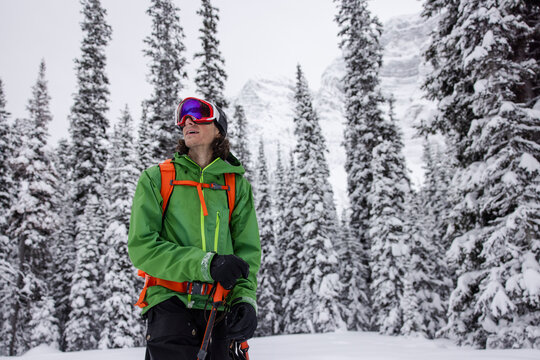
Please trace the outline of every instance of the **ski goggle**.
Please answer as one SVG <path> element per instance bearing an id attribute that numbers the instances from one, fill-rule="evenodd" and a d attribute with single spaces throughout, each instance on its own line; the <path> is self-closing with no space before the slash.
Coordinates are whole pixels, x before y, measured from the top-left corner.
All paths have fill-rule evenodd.
<path id="1" fill-rule="evenodd" d="M 184 127 L 187 118 L 190 117 L 195 123 L 200 124 L 207 124 L 211 123 L 215 120 L 217 115 L 213 105 L 206 101 L 192 97 L 188 97 L 181 102 L 178 106 L 175 113 L 175 117 L 176 125 L 180 127 Z"/>

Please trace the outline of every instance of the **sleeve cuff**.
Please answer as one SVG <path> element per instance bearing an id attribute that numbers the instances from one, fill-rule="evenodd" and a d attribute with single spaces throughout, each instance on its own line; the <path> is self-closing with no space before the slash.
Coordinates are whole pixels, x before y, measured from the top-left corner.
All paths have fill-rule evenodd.
<path id="1" fill-rule="evenodd" d="M 210 268 L 211 260 L 213 259 L 214 253 L 210 252 L 206 253 L 201 262 L 201 270 L 202 278 L 204 282 L 212 282 L 214 281 L 210 273 Z"/>
<path id="2" fill-rule="evenodd" d="M 258 309 L 257 304 L 255 300 L 249 297 L 242 297 L 234 299 L 233 304 L 240 302 L 244 302 L 249 304 L 252 305 L 255 310 L 256 314 L 258 314 Z"/>

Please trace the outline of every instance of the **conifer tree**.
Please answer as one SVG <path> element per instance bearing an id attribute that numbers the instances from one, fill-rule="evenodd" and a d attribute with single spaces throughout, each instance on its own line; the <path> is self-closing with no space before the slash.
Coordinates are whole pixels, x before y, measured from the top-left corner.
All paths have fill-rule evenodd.
<path id="1" fill-rule="evenodd" d="M 77 87 L 70 116 L 71 153 L 73 157 L 71 163 L 73 168 L 71 173 L 74 192 L 72 200 L 74 207 L 74 243 L 79 253 L 86 249 L 90 254 L 74 256 L 76 263 L 72 283 L 77 289 L 70 289 L 70 299 L 71 311 L 66 328 L 66 348 L 70 350 L 90 349 L 96 346 L 94 331 L 99 331 L 93 313 L 87 311 L 91 308 L 80 310 L 81 306 L 91 306 L 78 300 L 82 298 L 89 298 L 89 293 L 82 295 L 76 291 L 87 285 L 96 288 L 99 282 L 94 273 L 98 271 L 96 261 L 101 258 L 100 248 L 104 249 L 104 245 L 97 243 L 103 236 L 103 219 L 88 219 L 88 199 L 100 204 L 104 202 L 105 170 L 108 154 L 108 134 L 109 122 L 106 116 L 108 110 L 109 82 L 105 70 L 106 61 L 105 48 L 111 38 L 111 28 L 106 22 L 106 11 L 102 6 L 100 0 L 81 0 L 83 19 L 81 26 L 84 36 L 82 41 L 80 58 L 76 59 Z M 93 233 L 96 238 L 88 239 L 88 222 L 94 222 Z M 89 271 L 90 261 L 86 256 L 95 255 L 91 263 L 96 269 Z M 97 303 L 101 300 L 96 296 L 91 301 Z M 92 216 L 98 216 L 97 210 Z"/>
<path id="2" fill-rule="evenodd" d="M 294 180 L 297 176 L 297 171 L 295 164 L 294 154 L 291 151 L 290 156 L 289 164 L 284 181 L 288 186 L 288 191 L 285 192 L 284 200 L 287 205 L 283 209 L 283 218 L 287 219 L 281 240 L 283 251 L 280 252 L 284 261 L 281 279 L 282 289 L 281 288 L 283 313 L 282 320 L 282 332 L 286 334 L 302 333 L 300 326 L 303 322 L 299 317 L 298 310 L 303 304 L 304 299 L 300 296 L 293 296 L 293 294 L 299 294 L 302 275 L 300 267 L 300 263 L 297 256 L 304 247 L 304 243 L 301 229 L 302 225 L 302 221 L 299 209 L 303 205 L 300 201 L 300 190 L 298 185 Z"/>
<path id="3" fill-rule="evenodd" d="M 100 341 L 100 348 L 119 348 L 139 346 L 143 335 L 142 327 L 136 309 L 132 304 L 137 295 L 136 275 L 127 252 L 127 235 L 129 227 L 130 208 L 139 173 L 137 166 L 137 155 L 132 128 L 133 121 L 127 105 L 119 121 L 114 127 L 114 132 L 112 136 L 111 156 L 108 168 L 109 178 L 108 195 L 109 193 L 108 225 L 104 235 L 108 250 L 105 255 L 104 268 L 105 275 L 102 287 L 106 296 L 100 321 L 103 325 Z"/>
<path id="4" fill-rule="evenodd" d="M 409 193 L 409 182 L 405 167 L 405 160 L 401 153 L 402 149 L 401 136 L 396 128 L 393 141 L 384 141 L 374 148 L 371 166 L 374 178 L 369 192 L 370 212 L 370 220 L 369 235 L 371 244 L 371 270 L 372 280 L 371 284 L 373 319 L 373 323 L 380 333 L 395 335 L 399 334 L 403 323 L 403 312 L 402 303 L 404 287 L 403 280 L 407 271 L 407 257 L 409 249 L 409 236 L 406 232 L 405 206 Z"/>
<path id="5" fill-rule="evenodd" d="M 406 231 L 410 234 L 409 257 L 403 282 L 404 290 L 402 303 L 403 313 L 403 324 L 400 333 L 406 335 L 415 335 L 430 338 L 435 338 L 439 330 L 445 325 L 447 304 L 447 296 L 452 283 L 447 270 L 444 252 L 439 239 L 430 230 L 435 219 L 430 217 L 422 206 L 421 195 L 415 193 L 407 212 L 408 223 Z"/>
<path id="6" fill-rule="evenodd" d="M 450 193 L 451 182 L 455 166 L 455 161 L 447 149 L 443 149 L 437 144 L 431 144 L 426 137 L 424 144 L 424 149 L 423 158 L 425 166 L 424 182 L 419 196 L 422 212 L 420 213 L 424 219 L 423 223 L 427 226 L 428 233 L 432 234 L 433 241 L 440 247 L 442 253 L 448 251 L 451 245 L 445 235 L 448 227 L 448 220 L 451 212 Z"/>
<path id="7" fill-rule="evenodd" d="M 286 209 L 289 205 L 287 199 L 288 184 L 286 181 L 286 170 L 283 166 L 281 145 L 278 142 L 277 151 L 277 156 L 276 169 L 270 181 L 274 184 L 274 208 L 275 212 L 274 221 L 275 245 L 277 254 L 279 260 L 276 265 L 277 275 L 277 282 L 274 286 L 274 291 L 278 294 L 285 294 L 286 288 L 282 276 L 284 269 L 284 256 L 286 249 L 286 232 L 288 220 L 285 215 Z M 284 326 L 283 320 L 284 316 L 284 309 L 283 296 L 280 296 L 275 305 L 274 309 L 277 315 L 277 322 L 273 330 L 274 334 L 282 334 Z"/>
<path id="8" fill-rule="evenodd" d="M 0 334 L 3 334 L 0 338 L 0 355 L 7 356 L 9 347 L 10 337 L 9 335 L 11 330 L 10 323 L 13 297 L 16 290 L 17 270 L 14 263 L 13 258 L 15 251 L 14 247 L 7 236 L 1 234 L 0 239 L 0 246 L 2 246 L 0 253 L 0 280 L 2 284 L 0 287 L 0 299 L 4 299 L 0 304 L 1 313 L 0 314 Z"/>
<path id="9" fill-rule="evenodd" d="M 104 172 L 107 159 L 107 131 L 109 127 L 109 122 L 105 115 L 108 110 L 109 82 L 105 70 L 106 61 L 105 48 L 111 38 L 111 28 L 105 21 L 106 11 L 101 5 L 100 0 L 81 0 L 83 19 L 81 27 L 85 36 L 82 41 L 80 58 L 75 60 L 77 75 L 77 90 L 75 94 L 70 116 L 70 129 L 73 159 L 73 183 L 75 194 L 74 199 L 77 205 L 74 213 L 78 216 L 83 213 L 88 197 L 93 195 L 100 196 L 102 185 L 101 176 Z"/>
<path id="10" fill-rule="evenodd" d="M 72 277 L 70 297 L 70 312 L 65 331 L 66 345 L 66 350 L 71 351 L 95 349 L 98 344 L 100 331 L 99 324 L 99 317 L 101 305 L 99 301 L 100 275 L 100 269 L 97 262 L 100 253 L 99 244 L 102 233 L 97 215 L 99 204 L 96 196 L 89 198 L 81 221 L 78 225 L 79 236 L 75 245 L 77 250 L 75 266 L 75 271 Z"/>
<path id="11" fill-rule="evenodd" d="M 246 134 L 247 134 L 247 120 L 243 106 L 237 104 L 234 108 L 235 110 L 233 118 L 234 120 L 229 126 L 228 137 L 231 144 L 231 150 L 235 156 L 239 159 L 246 170 L 246 177 L 251 180 L 250 168 L 251 162 L 251 154 Z"/>
<path id="12" fill-rule="evenodd" d="M 345 61 L 346 73 L 344 80 L 346 119 L 344 142 L 346 153 L 347 189 L 351 206 L 349 222 L 353 239 L 359 242 L 358 255 L 356 287 L 362 291 L 361 299 L 369 299 L 369 254 L 371 246 L 368 234 L 371 210 L 367 190 L 372 188 L 373 176 L 371 166 L 373 150 L 381 141 L 381 131 L 379 127 L 383 120 L 382 105 L 384 101 L 380 88 L 378 74 L 382 61 L 382 47 L 379 41 L 382 31 L 382 27 L 378 19 L 369 13 L 366 0 L 340 0 L 336 20 L 340 27 L 341 47 Z M 364 303 L 358 319 L 362 319 L 362 323 L 353 326 L 357 328 L 370 329 L 369 313 L 370 303 Z"/>
<path id="13" fill-rule="evenodd" d="M 30 343 L 28 344 L 30 349 L 42 344 L 48 344 L 57 347 L 60 340 L 60 334 L 58 324 L 58 320 L 55 313 L 55 302 L 53 298 L 53 290 L 48 290 L 47 294 L 31 304 L 30 311 L 31 315 L 28 327 Z"/>
<path id="14" fill-rule="evenodd" d="M 404 324 L 400 333 L 407 335 L 414 334 L 430 338 L 438 337 L 438 332 L 446 323 L 446 313 L 448 302 L 448 297 L 453 285 L 452 278 L 448 269 L 446 253 L 449 247 L 445 240 L 445 235 L 449 210 L 448 193 L 450 181 L 450 168 L 451 164 L 439 147 L 433 147 L 426 139 L 424 146 L 425 177 L 423 185 L 419 193 L 414 194 L 408 210 L 408 233 L 411 235 L 408 270 L 404 283 Z"/>
<path id="15" fill-rule="evenodd" d="M 329 168 L 325 157 L 328 151 L 319 123 L 319 118 L 313 107 L 311 95 L 305 78 L 300 66 L 298 64 L 295 97 L 295 134 L 297 142 L 294 151 L 297 163 L 295 180 L 301 206 L 298 210 L 302 220 L 301 233 L 303 245 L 296 258 L 299 263 L 301 280 L 299 289 L 292 296 L 300 301 L 303 297 L 303 305 L 295 310 L 301 322 L 297 326 L 301 332 L 324 332 L 336 330 L 342 323 L 337 298 L 342 289 L 339 277 L 338 259 L 334 247 L 339 240 L 336 235 L 337 231 L 337 218 L 332 188 L 329 182 Z"/>
<path id="16" fill-rule="evenodd" d="M 359 243 L 352 237 L 348 220 L 350 217 L 344 209 L 341 221 L 340 232 L 340 242 L 337 247 L 338 254 L 340 261 L 340 280 L 344 287 L 343 296 L 340 296 L 340 307 L 343 320 L 348 330 L 354 331 L 358 331 L 362 330 L 361 324 L 367 323 L 368 319 L 364 317 L 364 313 L 360 311 L 366 304 L 365 292 L 357 288 L 357 280 L 360 276 L 358 273 L 359 268 L 355 265 L 359 263 L 358 255 L 363 252 L 359 248 Z"/>
<path id="17" fill-rule="evenodd" d="M 452 245 L 449 254 L 456 268 L 457 284 L 450 297 L 449 320 L 446 333 L 463 344 L 492 348 L 540 347 L 540 342 L 535 329 L 540 321 L 540 285 L 525 279 L 540 278 L 540 248 L 539 227 L 540 115 L 532 107 L 537 102 L 540 91 L 537 85 L 539 71 L 538 46 L 540 35 L 536 29 L 540 8 L 534 1 L 474 1 L 429 1 L 425 4 L 424 16 L 431 17 L 441 12 L 439 27 L 425 56 L 435 69 L 424 84 L 429 97 L 439 101 L 439 114 L 433 126 L 448 138 L 458 167 L 453 178 L 451 198 L 453 203 L 449 235 Z"/>
<path id="18" fill-rule="evenodd" d="M 9 241 L 17 243 L 17 277 L 15 290 L 11 301 L 9 345 L 9 355 L 15 355 L 41 343 L 56 345 L 59 339 L 57 320 L 53 315 L 52 289 L 49 288 L 49 281 L 53 273 L 51 248 L 53 248 L 52 237 L 58 227 L 57 206 L 57 176 L 51 160 L 51 156 L 47 149 L 48 125 L 52 119 L 49 108 L 50 99 L 45 78 L 45 62 L 41 61 L 38 78 L 32 90 L 32 96 L 27 107 L 29 118 L 17 122 L 17 133 L 20 146 L 16 149 L 15 156 L 11 161 L 15 180 L 18 185 L 16 197 L 8 214 L 9 224 L 7 232 Z"/>
<path id="19" fill-rule="evenodd" d="M 202 17 L 202 27 L 200 30 L 201 35 L 199 38 L 202 43 L 202 50 L 195 54 L 195 59 L 200 58 L 201 64 L 197 71 L 197 75 L 195 81 L 197 88 L 197 92 L 201 94 L 203 98 L 213 102 L 218 106 L 223 109 L 228 107 L 228 102 L 223 94 L 227 75 L 224 68 L 225 62 L 218 47 L 220 42 L 217 37 L 217 25 L 219 21 L 218 8 L 212 6 L 210 0 L 202 0 L 201 7 L 196 13 Z"/>
<path id="20" fill-rule="evenodd" d="M 12 184 L 10 179 L 9 160 L 9 156 L 12 151 L 10 144 L 10 125 L 8 121 L 10 114 L 6 109 L 6 103 L 2 79 L 0 79 L 0 234 L 5 234 L 5 230 L 6 222 L 5 224 L 6 215 L 9 209 L 11 196 L 10 195 Z"/>
<path id="21" fill-rule="evenodd" d="M 58 207 L 59 217 L 59 224 L 55 235 L 56 245 L 53 249 L 53 260 L 55 272 L 52 282 L 53 281 L 56 317 L 58 320 L 60 335 L 60 341 L 59 345 L 61 350 L 65 350 L 66 346 L 65 339 L 65 327 L 70 311 L 70 286 L 75 268 L 76 249 L 73 241 L 75 234 L 73 225 L 74 221 L 74 206 L 72 197 L 70 191 L 72 187 L 72 168 L 71 164 L 72 158 L 70 152 L 71 146 L 66 139 L 61 139 L 57 145 L 54 158 L 55 167 L 59 178 L 58 187 L 58 198 L 60 203 Z"/>
<path id="22" fill-rule="evenodd" d="M 270 184 L 264 149 L 264 144 L 261 138 L 259 145 L 259 157 L 255 171 L 257 175 L 257 195 L 255 198 L 261 244 L 262 256 L 261 268 L 258 277 L 257 297 L 259 310 L 258 315 L 258 323 L 257 334 L 260 336 L 267 336 L 275 334 L 274 330 L 278 324 L 278 316 L 276 310 L 276 305 L 280 300 L 280 295 L 274 290 L 279 281 L 279 261 L 274 230 L 274 208 L 272 200 L 272 191 Z"/>
<path id="23" fill-rule="evenodd" d="M 152 160 L 142 164 L 142 169 L 157 164 L 172 156 L 175 150 L 177 133 L 174 123 L 174 113 L 179 101 L 179 96 L 183 87 L 182 80 L 187 77 L 185 69 L 186 61 L 184 55 L 185 47 L 183 43 L 184 35 L 183 30 L 180 24 L 179 10 L 174 4 L 172 0 L 152 0 L 147 12 L 152 20 L 152 34 L 143 40 L 148 47 L 143 53 L 150 59 L 150 71 L 149 82 L 153 87 L 153 91 L 150 97 L 146 102 L 147 110 L 146 120 L 148 125 L 141 124 L 148 130 L 139 134 L 141 143 L 147 144 L 151 147 L 139 148 L 143 153 L 139 156 L 142 161 Z"/>
<path id="24" fill-rule="evenodd" d="M 19 243 L 10 235 L 9 218 L 18 195 L 17 193 L 20 189 L 20 172 L 14 171 L 13 160 L 18 156 L 18 152 L 22 150 L 22 138 L 28 123 L 25 119 L 16 118 L 10 128 L 8 133 L 11 137 L 8 144 L 10 150 L 9 157 L 7 161 L 8 171 L 12 181 L 11 185 L 7 190 L 10 191 L 9 206 L 5 215 L 6 219 L 4 231 L 0 237 L 3 246 L 0 250 L 2 261 L 0 264 L 2 272 L 2 277 L 4 286 L 0 287 L 4 300 L 1 304 L 4 311 L 2 313 L 3 321 L 1 330 L 4 335 L 0 341 L 3 345 L 0 350 L 4 355 L 17 354 L 18 343 L 22 343 L 22 336 L 17 337 L 13 332 L 16 325 L 15 314 L 17 317 L 20 306 L 20 302 L 30 295 L 29 293 L 21 291 L 18 287 L 20 281 L 24 280 L 19 271 Z"/>
<path id="25" fill-rule="evenodd" d="M 8 324 L 10 316 L 10 304 L 8 300 L 12 295 L 14 288 L 16 276 L 16 271 L 13 262 L 13 255 L 15 251 L 14 245 L 6 235 L 7 225 L 6 218 L 10 207 L 11 199 L 12 185 L 9 162 L 12 152 L 11 139 L 13 138 L 11 134 L 11 127 L 8 121 L 10 115 L 6 108 L 6 102 L 4 93 L 2 80 L 0 78 L 0 275 L 0 282 L 3 284 L 0 287 L 0 299 L 7 299 L 0 302 L 0 334 L 4 334 L 0 339 L 0 355 L 8 355 L 8 336 L 5 335 L 10 331 Z"/>
<path id="26" fill-rule="evenodd" d="M 4 285 L 0 289 L 0 299 L 6 299 L 10 296 L 11 290 L 11 286 L 15 277 L 15 271 L 11 261 L 14 250 L 13 245 L 5 235 L 7 226 L 6 217 L 10 208 L 12 187 L 9 160 L 12 154 L 11 137 L 11 127 L 8 121 L 10 114 L 6 109 L 6 103 L 2 79 L 0 79 L 0 273 L 2 273 L 0 280 Z M 6 334 L 9 315 L 9 307 L 7 301 L 2 301 L 0 304 L 0 321 L 1 319 L 0 333 Z M 0 336 L 0 349 L 7 349 L 6 336 Z M 0 355 L 8 355 L 2 350 L 0 350 Z"/>

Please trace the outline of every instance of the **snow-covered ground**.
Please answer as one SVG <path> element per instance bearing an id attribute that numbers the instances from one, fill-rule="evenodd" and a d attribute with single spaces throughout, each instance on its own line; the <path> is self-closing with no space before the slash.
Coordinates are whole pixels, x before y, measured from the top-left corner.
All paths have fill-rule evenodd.
<path id="1" fill-rule="evenodd" d="M 375 333 L 363 332 L 335 332 L 337 333 L 300 335 L 288 335 L 258 338 L 250 340 L 250 359 L 255 360 L 295 360 L 299 359 L 320 360 L 330 360 L 334 359 L 345 360 L 351 359 L 366 360 L 513 360 L 540 360 L 540 350 L 478 350 L 456 346 L 446 340 L 430 340 L 415 338 L 383 336 Z M 50 348 L 39 346 L 19 358 L 26 360 L 127 360 L 144 359 L 144 348 L 87 351 L 81 352 L 62 353 Z M 14 359 L 9 357 L 0 357 L 0 360 Z"/>

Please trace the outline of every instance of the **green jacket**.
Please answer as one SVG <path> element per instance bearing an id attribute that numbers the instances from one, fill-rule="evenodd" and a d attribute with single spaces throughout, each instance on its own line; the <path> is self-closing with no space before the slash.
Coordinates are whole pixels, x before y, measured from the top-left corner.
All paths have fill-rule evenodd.
<path id="1" fill-rule="evenodd" d="M 228 162 L 218 158 L 203 169 L 186 155 L 175 154 L 173 161 L 176 172 L 176 180 L 190 180 L 202 183 L 216 183 L 224 185 L 224 173 L 236 173 L 236 196 L 235 205 L 230 225 L 227 193 L 223 190 L 203 189 L 208 215 L 204 217 L 196 186 L 174 186 L 164 218 L 162 217 L 161 174 L 157 165 L 144 170 L 140 176 L 133 200 L 128 241 L 128 250 L 130 258 L 135 267 L 154 277 L 177 282 L 196 281 L 211 283 L 210 266 L 214 254 L 234 254 L 245 260 L 250 266 L 249 279 L 239 279 L 228 298 L 229 303 L 240 301 L 250 303 L 257 310 L 256 301 L 257 273 L 260 267 L 261 251 L 258 227 L 255 212 L 251 185 L 242 175 L 245 171 L 238 160 L 231 155 Z M 180 294 L 160 286 L 148 287 L 145 300 L 149 305 L 143 309 L 143 313 L 153 306 L 173 296 L 177 296 L 190 308 L 203 309 L 207 300 L 207 296 Z M 144 282 L 141 277 L 141 289 Z"/>

